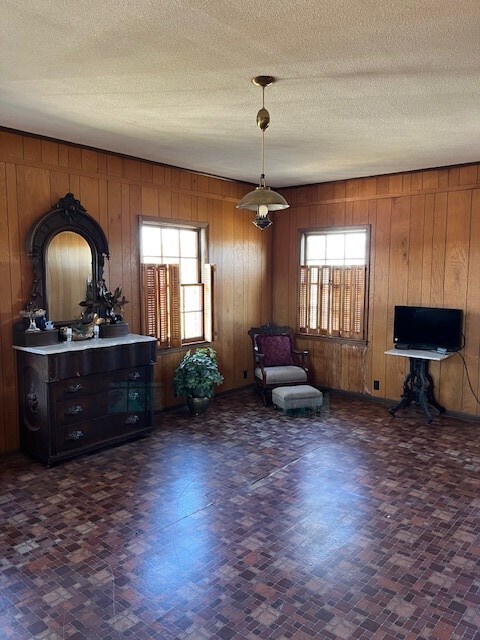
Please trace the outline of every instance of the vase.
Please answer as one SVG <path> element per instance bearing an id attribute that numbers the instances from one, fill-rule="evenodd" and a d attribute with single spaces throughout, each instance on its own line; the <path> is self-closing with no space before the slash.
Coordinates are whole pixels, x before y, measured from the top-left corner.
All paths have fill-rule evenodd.
<path id="1" fill-rule="evenodd" d="M 191 415 L 195 415 L 196 416 L 202 414 L 206 411 L 209 404 L 210 399 L 207 397 L 200 398 L 192 397 L 187 397 L 187 405 L 189 409 Z"/>

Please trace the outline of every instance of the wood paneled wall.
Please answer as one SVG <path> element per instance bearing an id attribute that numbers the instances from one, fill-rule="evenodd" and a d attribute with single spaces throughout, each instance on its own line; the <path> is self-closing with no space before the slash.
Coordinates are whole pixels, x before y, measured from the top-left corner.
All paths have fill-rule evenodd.
<path id="1" fill-rule="evenodd" d="M 12 347 L 12 326 L 19 318 L 18 314 L 28 301 L 32 282 L 32 271 L 26 252 L 26 238 L 29 227 L 67 192 L 72 192 L 102 227 L 109 241 L 110 257 L 105 269 L 105 278 L 110 289 L 120 285 L 129 303 L 124 310 L 132 332 L 140 332 L 139 249 L 138 216 L 144 215 L 209 222 L 209 259 L 215 266 L 215 346 L 225 381 L 219 391 L 239 388 L 252 381 L 252 359 L 248 329 L 271 319 L 271 270 L 273 229 L 261 232 L 253 226 L 251 213 L 236 209 L 235 204 L 252 186 L 195 174 L 188 171 L 10 131 L 0 132 L 0 453 L 16 450 L 19 444 L 15 359 Z M 171 391 L 173 372 L 184 352 L 176 351 L 160 357 L 156 366 L 157 400 L 166 407 L 179 403 Z"/>
<path id="2" fill-rule="evenodd" d="M 140 332 L 139 250 L 138 217 L 144 215 L 209 222 L 210 261 L 216 265 L 215 345 L 225 382 L 220 391 L 242 387 L 252 381 L 252 361 L 247 329 L 273 319 L 282 324 L 297 325 L 298 229 L 365 224 L 371 225 L 368 337 L 366 346 L 302 337 L 298 346 L 310 349 L 314 381 L 319 385 L 391 399 L 398 399 L 408 361 L 383 355 L 385 350 L 392 347 L 393 309 L 396 304 L 461 307 L 465 312 L 465 347 L 463 352 L 474 393 L 480 397 L 480 164 L 314 185 L 284 190 L 292 208 L 275 215 L 275 225 L 262 233 L 251 224 L 252 216 L 234 207 L 250 186 L 153 163 L 9 131 L 0 131 L 0 408 L 0 453 L 16 450 L 19 445 L 15 359 L 12 344 L 12 326 L 28 300 L 33 277 L 25 246 L 28 228 L 67 192 L 72 192 L 100 224 L 108 237 L 111 256 L 104 271 L 109 287 L 121 286 L 129 302 L 124 311 L 132 332 Z M 479 416 L 480 410 L 470 389 L 462 359 L 458 355 L 430 367 L 440 401 L 450 410 Z M 163 406 L 179 404 L 171 389 L 172 374 L 184 350 L 160 355 L 156 368 L 157 402 Z M 373 390 L 373 380 L 379 380 L 380 390 Z"/>
<path id="3" fill-rule="evenodd" d="M 275 215 L 273 266 L 274 281 L 273 316 L 277 322 L 297 326 L 298 235 L 300 229 L 370 224 L 371 232 L 368 344 L 360 346 L 323 339 L 300 339 L 300 345 L 310 350 L 315 382 L 319 385 L 391 399 L 399 399 L 409 359 L 384 355 L 384 351 L 393 347 L 393 313 L 395 305 L 417 305 L 462 308 L 465 315 L 465 347 L 463 352 L 474 393 L 480 398 L 479 360 L 480 344 L 480 164 L 360 179 L 288 189 L 283 192 L 292 208 Z M 430 368 L 435 384 L 435 393 L 448 410 L 479 416 L 479 406 L 469 387 L 466 371 L 460 355 L 455 355 L 442 363 L 432 363 Z M 379 391 L 373 389 L 373 380 L 379 380 Z"/>

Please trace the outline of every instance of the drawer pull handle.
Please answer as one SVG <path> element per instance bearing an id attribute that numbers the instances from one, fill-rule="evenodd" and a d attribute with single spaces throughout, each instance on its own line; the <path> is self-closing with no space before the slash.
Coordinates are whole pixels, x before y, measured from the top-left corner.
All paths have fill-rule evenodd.
<path id="1" fill-rule="evenodd" d="M 136 371 L 128 374 L 129 381 L 130 380 L 138 380 L 141 376 L 140 372 Z"/>
<path id="2" fill-rule="evenodd" d="M 138 422 L 140 418 L 137 414 L 132 414 L 125 420 L 125 424 L 134 424 Z"/>
<path id="3" fill-rule="evenodd" d="M 76 393 L 81 390 L 83 390 L 83 388 L 82 384 L 78 383 L 68 385 L 65 389 L 65 392 L 68 393 Z"/>
<path id="4" fill-rule="evenodd" d="M 134 400 L 138 400 L 140 398 L 140 394 L 137 392 L 134 392 L 130 393 L 130 399 Z"/>
<path id="5" fill-rule="evenodd" d="M 77 415 L 83 412 L 83 410 L 82 406 L 76 405 L 71 407 L 65 411 L 65 415 Z"/>
<path id="6" fill-rule="evenodd" d="M 79 430 L 74 430 L 67 435 L 66 440 L 69 441 L 77 441 L 84 437 L 85 437 L 85 435 L 83 431 Z"/>

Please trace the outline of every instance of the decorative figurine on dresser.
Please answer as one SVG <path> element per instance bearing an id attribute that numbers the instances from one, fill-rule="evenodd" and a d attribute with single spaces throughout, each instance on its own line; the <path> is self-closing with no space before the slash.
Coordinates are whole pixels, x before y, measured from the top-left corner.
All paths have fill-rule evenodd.
<path id="1" fill-rule="evenodd" d="M 98 223 L 70 192 L 32 227 L 27 238 L 27 250 L 33 266 L 33 284 L 29 302 L 20 314 L 23 320 L 14 327 L 14 346 L 17 356 L 21 446 L 24 452 L 47 465 L 151 433 L 153 415 L 152 396 L 153 365 L 156 358 L 156 338 L 128 333 L 128 325 L 123 319 L 123 306 L 128 303 L 118 286 L 113 293 L 108 292 L 103 276 L 104 260 L 109 257 L 107 239 Z"/>

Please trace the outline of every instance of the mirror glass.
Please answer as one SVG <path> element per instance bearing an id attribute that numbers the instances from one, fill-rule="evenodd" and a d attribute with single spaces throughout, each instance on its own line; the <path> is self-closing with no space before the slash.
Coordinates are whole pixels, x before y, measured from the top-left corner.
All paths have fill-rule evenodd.
<path id="1" fill-rule="evenodd" d="M 62 231 L 53 237 L 48 245 L 45 256 L 46 289 L 48 301 L 48 318 L 58 320 L 79 319 L 84 309 L 78 304 L 86 298 L 87 285 L 92 281 L 93 274 L 92 259 L 92 251 L 87 241 L 80 235 L 71 231 Z"/>

